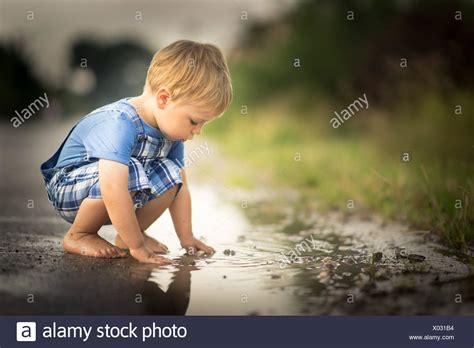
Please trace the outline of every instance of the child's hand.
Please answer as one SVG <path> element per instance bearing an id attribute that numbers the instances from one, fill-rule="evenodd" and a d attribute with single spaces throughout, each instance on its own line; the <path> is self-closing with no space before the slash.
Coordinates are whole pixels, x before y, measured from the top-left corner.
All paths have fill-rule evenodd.
<path id="1" fill-rule="evenodd" d="M 214 254 L 215 250 L 198 239 L 193 236 L 192 236 L 188 238 L 183 238 L 181 241 L 181 246 L 186 249 L 186 252 L 191 255 L 193 255 L 198 251 L 202 250 L 203 251 L 207 254 Z"/>
<path id="2" fill-rule="evenodd" d="M 175 263 L 171 260 L 167 258 L 157 255 L 145 246 L 143 246 L 137 249 L 130 249 L 130 253 L 134 258 L 140 262 L 145 263 L 150 263 L 160 265 L 166 265 Z"/>

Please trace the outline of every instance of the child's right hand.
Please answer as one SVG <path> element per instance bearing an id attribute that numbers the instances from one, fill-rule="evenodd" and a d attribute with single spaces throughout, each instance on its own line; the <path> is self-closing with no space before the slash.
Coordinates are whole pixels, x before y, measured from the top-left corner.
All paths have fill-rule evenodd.
<path id="1" fill-rule="evenodd" d="M 145 263 L 150 263 L 160 265 L 166 265 L 175 263 L 171 260 L 167 258 L 157 255 L 152 251 L 145 246 L 135 249 L 130 249 L 130 253 L 134 258 L 140 262 Z"/>

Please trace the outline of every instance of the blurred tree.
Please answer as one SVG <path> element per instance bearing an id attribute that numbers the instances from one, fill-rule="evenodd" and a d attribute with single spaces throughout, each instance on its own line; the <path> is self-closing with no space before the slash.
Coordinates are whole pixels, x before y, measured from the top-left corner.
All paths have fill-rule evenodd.
<path id="1" fill-rule="evenodd" d="M 86 70 L 93 75 L 95 83 L 93 87 L 81 97 L 85 104 L 89 106 L 95 106 L 102 105 L 108 102 L 128 96 L 140 94 L 144 84 L 148 65 L 152 57 L 153 53 L 142 46 L 134 42 L 123 41 L 118 43 L 110 44 L 101 44 L 95 41 L 88 39 L 80 39 L 73 45 L 71 57 L 70 66 L 73 71 L 82 70 Z"/>
<path id="2" fill-rule="evenodd" d="M 45 93 L 47 89 L 44 83 L 37 78 L 34 73 L 25 50 L 20 42 L 7 42 L 0 45 L 0 76 L 2 77 L 0 80 L 0 118 L 9 119 L 14 116 L 14 110 L 20 110 L 29 104 L 34 100 Z"/>
<path id="3" fill-rule="evenodd" d="M 474 59 L 474 3 L 466 1 L 378 1 L 374 0 L 338 2 L 323 0 L 319 1 L 304 1 L 290 13 L 269 23 L 254 23 L 243 37 L 242 44 L 233 55 L 233 66 L 238 82 L 238 94 L 248 102 L 266 102 L 276 95 L 296 89 L 304 95 L 303 99 L 307 100 L 321 93 L 330 99 L 337 98 L 347 101 L 364 92 L 371 96 L 371 102 L 388 103 L 394 100 L 397 93 L 416 95 L 425 90 L 427 85 L 444 92 L 455 91 L 453 87 L 474 88 L 474 67 L 471 63 Z M 404 70 L 400 65 L 403 58 L 407 60 L 409 70 Z M 461 9 L 463 13 L 462 21 L 455 19 L 455 15 Z M 295 67 L 295 58 L 301 65 Z"/>

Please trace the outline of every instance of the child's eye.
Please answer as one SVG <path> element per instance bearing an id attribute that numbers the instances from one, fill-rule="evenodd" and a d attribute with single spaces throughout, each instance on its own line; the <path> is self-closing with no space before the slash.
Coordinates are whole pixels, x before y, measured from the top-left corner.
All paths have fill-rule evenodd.
<path id="1" fill-rule="evenodd" d="M 190 122 L 192 125 L 196 125 L 199 124 L 191 119 Z"/>

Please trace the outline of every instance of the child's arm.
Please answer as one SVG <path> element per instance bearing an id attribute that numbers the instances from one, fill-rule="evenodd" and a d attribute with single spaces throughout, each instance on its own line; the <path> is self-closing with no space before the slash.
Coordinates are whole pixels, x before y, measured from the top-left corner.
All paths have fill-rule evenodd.
<path id="1" fill-rule="evenodd" d="M 145 246 L 144 238 L 142 234 L 133 207 L 132 197 L 128 191 L 128 166 L 111 160 L 99 159 L 99 180 L 102 197 L 106 207 L 108 214 L 113 225 L 126 245 L 129 247 L 131 255 L 140 262 L 162 264 L 172 263 L 169 259 L 156 255 Z"/>
<path id="2" fill-rule="evenodd" d="M 196 251 L 201 250 L 209 254 L 214 253 L 215 250 L 198 239 L 194 237 L 192 230 L 191 209 L 191 197 L 186 178 L 184 168 L 181 173 L 183 184 L 177 196 L 169 208 L 170 213 L 174 226 L 182 247 L 186 249 L 189 253 L 192 247 Z"/>

